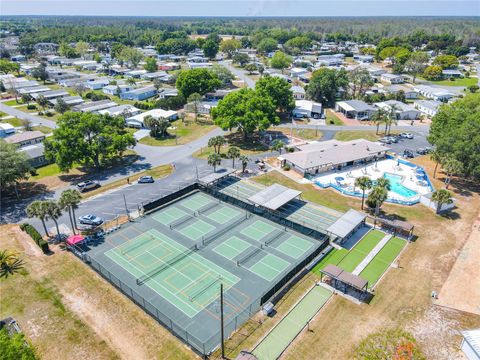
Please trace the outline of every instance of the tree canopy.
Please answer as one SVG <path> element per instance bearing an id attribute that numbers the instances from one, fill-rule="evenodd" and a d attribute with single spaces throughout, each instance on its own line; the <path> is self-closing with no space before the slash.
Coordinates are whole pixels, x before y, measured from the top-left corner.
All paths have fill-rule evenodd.
<path id="1" fill-rule="evenodd" d="M 441 157 L 449 159 L 454 159 L 461 163 L 465 177 L 480 180 L 480 94 L 468 94 L 463 98 L 451 104 L 442 106 L 436 115 L 433 117 L 430 132 L 428 139 L 430 143 L 436 146 L 436 151 Z"/>
<path id="2" fill-rule="evenodd" d="M 2 350 L 2 359 L 5 360 L 34 360 L 38 359 L 33 349 L 30 345 L 26 343 L 26 339 L 22 333 L 16 333 L 12 335 L 9 334 L 6 328 L 0 329 L 0 347 Z"/>
<path id="3" fill-rule="evenodd" d="M 228 58 L 232 58 L 232 57 L 236 52 L 236 51 L 242 47 L 242 46 L 241 42 L 235 39 L 229 39 L 221 42 L 220 47 L 220 51 L 221 51 L 226 54 Z"/>
<path id="4" fill-rule="evenodd" d="M 434 59 L 432 64 L 440 66 L 443 69 L 450 69 L 455 68 L 457 67 L 459 63 L 457 57 L 453 55 L 439 55 Z"/>
<path id="5" fill-rule="evenodd" d="M 272 58 L 271 57 L 270 64 L 271 66 L 276 69 L 284 69 L 290 66 L 293 61 L 292 57 L 286 54 L 281 51 L 276 51 Z"/>
<path id="6" fill-rule="evenodd" d="M 282 112 L 286 112 L 291 111 L 295 108 L 295 104 L 292 91 L 291 90 L 291 85 L 285 80 L 281 78 L 277 77 L 266 76 L 258 80 L 255 86 L 255 88 L 258 94 L 263 96 L 267 96 L 271 98 L 276 108 Z"/>
<path id="7" fill-rule="evenodd" d="M 17 145 L 9 144 L 3 141 L 0 141 L 0 183 L 1 191 L 15 184 L 19 181 L 27 178 L 32 169 L 27 156 L 23 151 L 17 151 Z"/>
<path id="8" fill-rule="evenodd" d="M 309 84 L 306 91 L 307 97 L 315 101 L 321 102 L 324 105 L 332 105 L 335 101 L 337 92 L 341 87 L 345 87 L 348 83 L 347 75 L 344 70 L 337 70 L 325 68 L 321 68 L 313 73 Z"/>
<path id="9" fill-rule="evenodd" d="M 276 125 L 280 121 L 275 111 L 276 109 L 275 105 L 271 98 L 263 96 L 254 90 L 245 88 L 238 91 L 233 92 L 227 95 L 223 100 L 219 101 L 218 106 L 212 109 L 212 114 L 215 124 L 226 130 L 236 129 L 241 132 L 245 139 L 256 130 L 266 130 L 272 125 Z"/>
<path id="10" fill-rule="evenodd" d="M 130 146 L 135 146 L 135 140 L 132 134 L 126 131 L 125 126 L 125 122 L 123 118 L 89 113 L 84 113 L 66 112 L 57 122 L 58 127 L 53 131 L 53 135 L 45 141 L 45 154 L 48 159 L 54 161 L 58 165 L 61 170 L 66 171 L 72 168 L 76 164 L 91 166 L 98 168 L 106 164 L 111 160 L 120 156 Z"/>
<path id="11" fill-rule="evenodd" d="M 187 99 L 191 94 L 196 93 L 203 95 L 208 92 L 212 91 L 221 85 L 221 82 L 217 76 L 214 72 L 208 69 L 200 68 L 192 69 L 181 71 L 177 78 L 176 83 L 176 87 L 181 94 Z"/>

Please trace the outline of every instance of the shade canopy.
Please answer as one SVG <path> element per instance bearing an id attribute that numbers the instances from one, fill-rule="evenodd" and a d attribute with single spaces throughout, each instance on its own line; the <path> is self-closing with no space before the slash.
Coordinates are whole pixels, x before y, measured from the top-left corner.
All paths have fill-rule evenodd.
<path id="1" fill-rule="evenodd" d="M 275 210 L 292 200 L 301 194 L 301 191 L 296 190 L 288 188 L 279 184 L 274 184 L 270 186 L 252 196 L 248 199 L 250 202 L 268 209 Z"/>
<path id="2" fill-rule="evenodd" d="M 85 240 L 85 237 L 81 235 L 72 235 L 67 238 L 66 243 L 69 245 L 74 245 L 79 243 Z"/>

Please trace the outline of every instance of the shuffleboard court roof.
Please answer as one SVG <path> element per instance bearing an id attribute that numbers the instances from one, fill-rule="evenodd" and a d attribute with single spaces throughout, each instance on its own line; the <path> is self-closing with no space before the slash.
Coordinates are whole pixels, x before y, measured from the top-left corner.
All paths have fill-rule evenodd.
<path id="1" fill-rule="evenodd" d="M 268 209 L 275 210 L 292 200 L 301 194 L 303 192 L 288 188 L 279 184 L 274 184 L 248 198 L 249 201 L 253 203 Z"/>
<path id="2" fill-rule="evenodd" d="M 367 215 L 352 209 L 350 209 L 332 224 L 327 228 L 327 231 L 341 238 L 345 237 L 349 234 L 361 223 L 365 220 L 366 216 Z"/>
<path id="3" fill-rule="evenodd" d="M 207 185 L 215 182 L 235 172 L 237 170 L 230 168 L 221 168 L 223 169 L 219 169 L 215 172 L 198 179 L 198 182 Z"/>
<path id="4" fill-rule="evenodd" d="M 359 276 L 355 275 L 340 268 L 332 264 L 328 264 L 321 272 L 329 276 L 346 284 L 354 287 L 361 290 L 367 287 L 368 281 Z"/>

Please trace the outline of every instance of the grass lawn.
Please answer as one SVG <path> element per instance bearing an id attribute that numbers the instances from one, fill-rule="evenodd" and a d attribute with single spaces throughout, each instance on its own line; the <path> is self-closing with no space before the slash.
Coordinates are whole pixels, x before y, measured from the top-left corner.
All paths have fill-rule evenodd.
<path id="1" fill-rule="evenodd" d="M 226 154 L 230 146 L 235 146 L 239 148 L 242 155 L 254 155 L 264 153 L 269 150 L 264 144 L 260 142 L 260 138 L 258 134 L 254 134 L 248 140 L 244 140 L 241 134 L 236 132 L 226 135 L 227 142 L 228 143 L 221 148 L 221 156 L 226 159 Z M 213 148 L 209 147 L 204 147 L 199 150 L 192 155 L 202 159 L 207 159 L 209 155 L 214 152 Z"/>
<path id="2" fill-rule="evenodd" d="M 171 136 L 167 137 L 168 138 L 157 139 L 150 136 L 140 139 L 139 143 L 152 146 L 169 146 L 180 145 L 188 143 L 201 137 L 214 129 L 216 127 L 213 125 L 203 125 L 196 123 L 184 123 L 180 120 L 176 120 L 178 121 L 172 122 L 171 126 L 177 128 L 176 130 L 170 129 L 168 131 Z M 174 138 L 176 133 L 177 140 Z"/>
<path id="3" fill-rule="evenodd" d="M 57 164 L 50 164 L 36 169 L 36 171 L 37 175 L 30 177 L 29 180 L 33 180 L 35 181 L 50 176 L 57 176 L 61 174 L 62 174 L 62 172 L 59 168 Z M 75 172 L 76 169 L 71 172 L 69 173 Z"/>
<path id="4" fill-rule="evenodd" d="M 48 134 L 53 132 L 53 129 L 49 127 L 41 125 L 38 125 L 33 127 L 33 130 L 37 130 L 40 131 L 45 134 Z"/>
<path id="5" fill-rule="evenodd" d="M 333 111 L 331 109 L 327 109 L 325 110 L 326 120 L 326 124 L 329 125 L 344 125 L 343 121 L 335 115 Z"/>
<path id="6" fill-rule="evenodd" d="M 41 111 L 42 111 L 41 107 L 40 107 L 32 102 L 30 102 L 30 105 L 35 105 L 38 107 L 35 109 L 31 109 L 31 110 L 26 107 L 29 105 L 23 105 L 19 107 L 16 108 L 17 110 L 28 113 L 35 113 Z"/>
<path id="7" fill-rule="evenodd" d="M 290 128 L 282 127 L 276 127 L 273 129 L 268 131 L 269 133 L 273 133 L 274 134 L 278 132 L 280 132 L 286 136 L 289 137 L 292 135 L 296 138 L 308 141 L 321 139 L 323 135 L 323 133 L 314 129 L 311 129 L 293 128 L 293 132 Z"/>
<path id="8" fill-rule="evenodd" d="M 335 135 L 335 139 L 342 141 L 348 141 L 362 138 L 371 141 L 377 141 L 384 136 L 383 130 L 380 127 L 378 136 L 375 131 L 371 131 L 353 130 L 338 131 Z M 389 135 L 394 135 L 399 133 L 395 131 L 391 131 Z"/>
<path id="9" fill-rule="evenodd" d="M 139 359 L 194 359 L 195 355 L 178 340 L 115 288 L 69 252 L 57 246 L 51 246 L 54 253 L 50 256 L 43 255 L 33 241 L 15 225 L 2 225 L 0 229 L 0 248 L 16 251 L 26 263 L 23 273 L 0 279 L 0 317 L 13 316 L 18 322 L 27 339 L 33 344 L 39 358 L 47 360 L 62 359 L 78 360 L 87 358 L 106 359 L 134 358 Z"/>
<path id="10" fill-rule="evenodd" d="M 471 77 L 469 78 L 462 78 L 456 79 L 453 81 L 446 79 L 448 80 L 432 81 L 428 80 L 432 85 L 453 86 L 460 86 L 467 87 L 473 85 L 477 85 L 478 81 L 478 78 Z"/>
<path id="11" fill-rule="evenodd" d="M 14 117 L 15 118 L 11 118 L 2 120 L 2 122 L 11 124 L 12 126 L 17 127 L 22 126 L 23 124 L 22 120 Z"/>
<path id="12" fill-rule="evenodd" d="M 21 99 L 19 97 L 18 102 L 14 99 L 13 99 L 3 102 L 3 104 L 9 106 L 13 106 L 22 105 L 23 103 Z"/>

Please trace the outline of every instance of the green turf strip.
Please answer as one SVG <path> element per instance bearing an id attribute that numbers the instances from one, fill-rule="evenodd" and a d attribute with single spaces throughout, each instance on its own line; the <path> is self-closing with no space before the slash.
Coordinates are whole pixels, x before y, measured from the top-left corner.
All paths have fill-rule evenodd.
<path id="1" fill-rule="evenodd" d="M 312 271 L 317 274 L 320 274 L 320 270 L 322 270 L 329 264 L 337 265 L 348 253 L 348 250 L 342 248 L 341 250 L 335 249 L 331 250 L 313 269 Z"/>
<path id="2" fill-rule="evenodd" d="M 369 286 L 373 286 L 379 279 L 382 275 L 388 268 L 398 255 L 406 244 L 405 240 L 395 237 L 388 241 L 385 245 L 360 274 L 361 277 L 369 281 Z"/>
<path id="3" fill-rule="evenodd" d="M 349 253 L 338 265 L 341 268 L 346 271 L 351 272 L 357 267 L 370 252 L 380 241 L 386 234 L 380 231 L 372 230 L 354 246 Z"/>
<path id="4" fill-rule="evenodd" d="M 315 286 L 307 294 L 276 326 L 262 341 L 253 351 L 254 355 L 261 360 L 272 360 L 277 359 L 288 346 L 295 338 L 301 330 L 323 306 L 331 295 L 331 292 L 325 288 L 320 286 Z"/>

